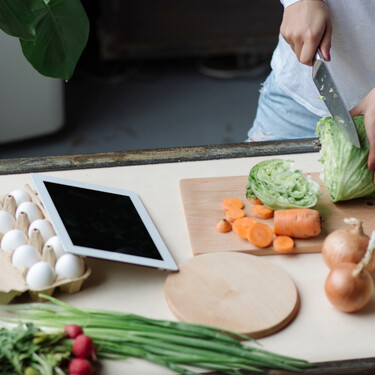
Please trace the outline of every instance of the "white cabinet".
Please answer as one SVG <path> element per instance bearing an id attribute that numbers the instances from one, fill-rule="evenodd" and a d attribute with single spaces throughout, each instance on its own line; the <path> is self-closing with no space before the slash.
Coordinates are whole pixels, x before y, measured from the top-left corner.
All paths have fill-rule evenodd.
<path id="1" fill-rule="evenodd" d="M 63 126 L 64 120 L 64 103 L 63 80 L 44 77 L 31 66 L 22 54 L 21 47 L 18 39 L 9 36 L 0 30 L 0 144 L 13 141 L 24 140 L 30 138 L 49 134 L 58 130 Z"/>

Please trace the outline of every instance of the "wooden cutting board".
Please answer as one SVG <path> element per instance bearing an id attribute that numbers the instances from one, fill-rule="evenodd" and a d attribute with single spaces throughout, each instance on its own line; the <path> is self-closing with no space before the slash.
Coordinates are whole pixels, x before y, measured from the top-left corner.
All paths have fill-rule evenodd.
<path id="1" fill-rule="evenodd" d="M 218 253 L 204 254 L 190 259 L 179 266 L 179 271 L 168 275 L 165 285 L 165 294 L 169 307 L 179 320 L 190 322 L 209 325 L 233 331 L 256 338 L 263 337 L 275 333 L 287 325 L 296 316 L 299 306 L 299 297 L 295 285 L 287 273 L 265 259 L 244 253 L 224 252 Z"/>
<path id="2" fill-rule="evenodd" d="M 194 255 L 206 253 L 228 251 L 239 251 L 259 255 L 277 254 L 271 247 L 261 249 L 256 247 L 246 240 L 242 239 L 233 232 L 223 234 L 215 231 L 214 227 L 216 222 L 225 216 L 221 206 L 222 200 L 228 197 L 235 197 L 241 199 L 245 205 L 245 212 L 250 217 L 252 205 L 247 201 L 245 196 L 248 177 L 244 176 L 223 177 L 184 179 L 180 181 L 180 190 L 191 244 Z M 331 201 L 318 173 L 312 173 L 311 178 L 321 184 L 322 195 L 315 207 L 320 213 L 324 221 L 322 232 L 318 237 L 295 241 L 294 253 L 305 253 L 320 252 L 321 245 L 326 235 L 336 229 L 346 226 L 342 219 L 346 217 L 355 217 L 362 220 L 365 232 L 369 235 L 375 228 L 375 199 L 359 199 L 335 203 Z M 273 228 L 273 220 L 259 220 L 268 224 Z"/>

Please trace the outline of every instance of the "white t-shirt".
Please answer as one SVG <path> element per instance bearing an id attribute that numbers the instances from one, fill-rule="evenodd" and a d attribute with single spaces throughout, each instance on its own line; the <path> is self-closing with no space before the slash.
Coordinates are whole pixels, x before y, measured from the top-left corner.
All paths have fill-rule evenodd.
<path id="1" fill-rule="evenodd" d="M 361 101 L 375 85 L 375 0 L 325 0 L 331 12 L 333 27 L 331 55 L 331 62 L 327 65 L 349 110 Z M 286 41 L 280 35 L 278 44 L 274 52 L 271 62 L 271 66 L 274 72 L 277 83 L 288 95 L 312 112 L 322 117 L 328 115 L 324 102 L 320 99 L 317 89 L 312 80 L 312 67 L 301 64 Z M 296 0 L 283 0 L 282 3 L 286 6 L 293 4 Z"/>

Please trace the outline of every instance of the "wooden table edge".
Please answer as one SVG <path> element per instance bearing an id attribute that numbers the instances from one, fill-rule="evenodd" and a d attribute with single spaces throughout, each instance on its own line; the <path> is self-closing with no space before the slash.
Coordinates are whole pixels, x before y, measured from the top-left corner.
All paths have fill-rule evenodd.
<path id="1" fill-rule="evenodd" d="M 319 152 L 319 145 L 316 138 L 306 139 L 232 144 L 183 147 L 173 148 L 141 150 L 112 152 L 105 153 L 34 157 L 24 158 L 0 159 L 0 175 L 15 174 L 64 170 L 98 168 L 139 165 L 150 164 L 172 163 L 190 161 L 198 161 L 224 159 L 277 155 L 294 154 L 315 152 Z"/>

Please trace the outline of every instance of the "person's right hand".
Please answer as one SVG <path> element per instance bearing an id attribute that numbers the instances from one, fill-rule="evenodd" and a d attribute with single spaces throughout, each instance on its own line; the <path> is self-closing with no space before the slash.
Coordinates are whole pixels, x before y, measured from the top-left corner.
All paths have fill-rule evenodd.
<path id="1" fill-rule="evenodd" d="M 313 63 L 313 59 L 318 48 L 319 48 L 325 60 L 330 62 L 330 54 L 332 30 L 332 24 L 329 9 L 326 3 L 321 0 L 302 0 L 285 8 L 280 29 L 281 34 L 295 53 L 299 61 L 303 64 L 311 66 Z"/>

